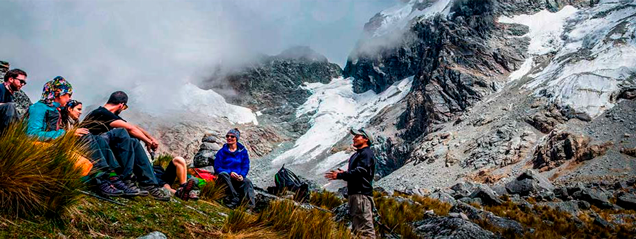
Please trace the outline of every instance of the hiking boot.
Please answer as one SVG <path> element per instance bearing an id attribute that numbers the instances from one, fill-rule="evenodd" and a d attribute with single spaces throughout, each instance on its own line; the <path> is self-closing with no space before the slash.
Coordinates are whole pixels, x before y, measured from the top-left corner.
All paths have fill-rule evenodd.
<path id="1" fill-rule="evenodd" d="M 130 187 L 121 180 L 118 178 L 111 178 L 111 184 L 116 188 L 122 191 L 124 196 L 139 196 L 140 194 L 140 190 L 133 185 L 133 187 Z"/>
<path id="2" fill-rule="evenodd" d="M 190 198 L 188 199 L 194 200 L 198 200 L 199 198 L 200 191 L 198 190 L 191 190 L 188 196 Z"/>
<path id="3" fill-rule="evenodd" d="M 114 197 L 121 196 L 125 193 L 124 192 L 116 188 L 111 184 L 108 182 L 102 182 L 98 187 L 98 194 L 103 195 L 101 196 Z"/>
<path id="4" fill-rule="evenodd" d="M 180 186 L 174 195 L 181 199 L 186 201 L 189 199 L 190 193 L 193 189 L 194 190 L 198 189 L 198 180 L 195 178 L 191 178 L 185 183 Z M 196 198 L 198 199 L 198 195 Z"/>
<path id="5" fill-rule="evenodd" d="M 123 180 L 123 182 L 127 187 L 138 191 L 138 195 L 141 196 L 145 196 L 149 195 L 149 192 L 138 187 L 137 186 L 132 180 L 128 179 L 127 180 Z"/>
<path id="6" fill-rule="evenodd" d="M 154 186 L 155 185 L 151 185 L 149 186 L 141 186 L 140 188 L 149 192 L 149 195 L 153 197 L 155 200 L 164 201 L 169 201 L 171 196 L 169 192 L 166 192 L 168 191 L 163 189 L 165 188 Z"/>

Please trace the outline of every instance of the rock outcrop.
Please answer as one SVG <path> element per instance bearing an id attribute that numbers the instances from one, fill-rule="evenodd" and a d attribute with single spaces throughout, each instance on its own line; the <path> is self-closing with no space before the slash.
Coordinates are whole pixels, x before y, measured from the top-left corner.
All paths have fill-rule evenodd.
<path id="1" fill-rule="evenodd" d="M 556 131 L 549 134 L 546 141 L 539 146 L 534 155 L 533 164 L 533 168 L 543 171 L 549 170 L 559 166 L 568 161 L 572 160 L 580 162 L 590 160 L 604 154 L 612 145 L 611 141 L 601 145 L 590 145 L 591 138 L 583 135 L 577 135 L 567 132 L 562 131 L 556 132 Z"/>
<path id="2" fill-rule="evenodd" d="M 302 132 L 307 129 L 302 119 L 296 124 L 295 112 L 297 107 L 305 102 L 311 93 L 307 90 L 300 87 L 304 83 L 328 83 L 334 78 L 342 76 L 342 70 L 337 64 L 331 63 L 323 56 L 307 47 L 295 47 L 284 51 L 280 54 L 275 56 L 263 56 L 247 65 L 228 71 L 218 71 L 206 81 L 201 84 L 204 89 L 212 89 L 221 94 L 230 103 L 250 108 L 255 111 L 259 111 L 266 117 L 262 117 L 258 120 L 264 123 L 271 121 L 279 125 L 286 130 Z"/>
<path id="3" fill-rule="evenodd" d="M 424 238 L 451 238 L 458 239 L 469 238 L 480 239 L 497 238 L 492 232 L 485 230 L 473 222 L 461 218 L 449 217 L 432 217 L 413 223 L 414 231 L 416 234 Z"/>

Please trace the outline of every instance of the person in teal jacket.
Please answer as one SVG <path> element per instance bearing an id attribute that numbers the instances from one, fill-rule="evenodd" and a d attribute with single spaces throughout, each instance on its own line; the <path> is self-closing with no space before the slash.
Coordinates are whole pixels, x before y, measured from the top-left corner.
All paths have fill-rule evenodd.
<path id="1" fill-rule="evenodd" d="M 41 141 L 53 140 L 65 134 L 66 132 L 63 128 L 60 112 L 60 108 L 65 106 L 70 101 L 73 90 L 72 85 L 61 76 L 57 76 L 52 80 L 47 82 L 44 86 L 41 100 L 29 107 L 26 133 L 31 136 L 37 137 Z M 75 134 L 81 136 L 88 133 L 88 129 L 77 129 Z"/>
<path id="2" fill-rule="evenodd" d="M 47 82 L 44 86 L 41 100 L 37 102 L 29 107 L 26 133 L 31 136 L 36 137 L 41 141 L 47 141 L 56 139 L 65 134 L 68 128 L 65 124 L 61 112 L 71 99 L 73 91 L 72 85 L 61 76 L 57 76 L 52 80 Z M 87 128 L 79 128 L 75 130 L 75 135 L 88 142 L 90 142 L 89 147 L 93 153 L 92 155 L 94 170 L 90 178 L 95 178 L 96 187 L 98 193 L 105 196 L 118 196 L 125 195 L 125 192 L 115 187 L 112 183 L 116 183 L 118 181 L 109 180 L 112 165 L 108 165 L 108 161 L 102 153 L 104 151 L 99 148 L 97 136 L 91 137 Z M 114 159 L 109 161 L 115 163 L 114 156 L 110 156 Z"/>

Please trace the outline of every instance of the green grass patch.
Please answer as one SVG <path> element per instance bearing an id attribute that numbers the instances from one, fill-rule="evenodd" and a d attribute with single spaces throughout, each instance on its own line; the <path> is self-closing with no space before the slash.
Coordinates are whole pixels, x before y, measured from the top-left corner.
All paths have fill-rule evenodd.
<path id="1" fill-rule="evenodd" d="M 31 237 L 40 237 L 56 238 L 62 235 L 72 238 L 84 238 L 88 237 L 107 238 L 125 238 L 138 237 L 154 231 L 159 231 L 165 234 L 170 238 L 220 238 L 223 234 L 221 230 L 225 220 L 225 215 L 230 211 L 217 204 L 204 201 L 180 201 L 163 202 L 154 200 L 149 197 L 138 197 L 129 199 L 114 198 L 127 206 L 121 206 L 88 196 L 84 196 L 64 223 L 56 223 L 43 217 L 36 217 L 32 219 L 16 219 L 12 220 L 5 218 L 0 219 L 0 238 Z"/>

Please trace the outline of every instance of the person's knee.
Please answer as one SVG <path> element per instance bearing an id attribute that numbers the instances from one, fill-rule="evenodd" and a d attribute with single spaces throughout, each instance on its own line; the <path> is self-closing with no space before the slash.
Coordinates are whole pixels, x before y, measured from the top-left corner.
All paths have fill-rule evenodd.
<path id="1" fill-rule="evenodd" d="M 172 161 L 175 165 L 179 165 L 184 166 L 186 165 L 185 159 L 182 157 L 174 157 Z"/>

